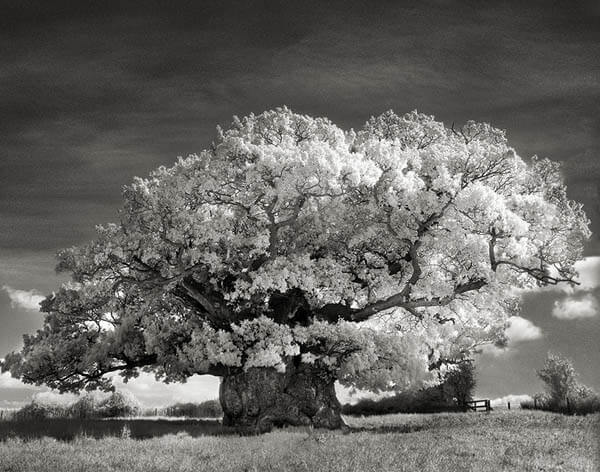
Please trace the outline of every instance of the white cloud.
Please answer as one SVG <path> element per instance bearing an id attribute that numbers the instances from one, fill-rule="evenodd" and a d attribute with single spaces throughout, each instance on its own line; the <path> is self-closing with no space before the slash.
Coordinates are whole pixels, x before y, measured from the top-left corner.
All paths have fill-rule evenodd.
<path id="1" fill-rule="evenodd" d="M 123 382 L 120 376 L 114 374 L 113 381 L 117 391 L 131 392 L 143 407 L 152 408 L 163 407 L 179 402 L 201 402 L 206 400 L 217 399 L 219 395 L 219 378 L 211 376 L 193 376 L 185 383 L 177 383 L 167 384 L 155 380 L 153 374 L 141 373 L 139 377 L 131 380 L 127 383 Z M 54 404 L 67 404 L 76 400 L 77 396 L 70 394 L 59 394 L 55 391 L 51 391 L 45 387 L 37 387 L 23 383 L 18 379 L 11 377 L 9 373 L 2 373 L 0 377 L 0 407 L 2 407 L 2 389 L 25 389 L 31 391 L 31 397 L 24 397 L 22 401 L 17 402 L 19 407 L 34 399 L 43 403 Z M 101 392 L 92 392 L 100 397 L 106 395 Z"/>
<path id="2" fill-rule="evenodd" d="M 17 410 L 24 406 L 25 402 L 17 400 L 10 400 L 0 399 L 0 410 L 7 410 L 12 411 Z"/>
<path id="3" fill-rule="evenodd" d="M 39 304 L 45 297 L 35 290 L 21 290 L 15 289 L 7 285 L 2 286 L 2 288 L 9 296 L 12 306 L 23 308 L 28 310 L 39 311 Z"/>
<path id="4" fill-rule="evenodd" d="M 492 344 L 487 344 L 480 347 L 477 352 L 485 355 L 489 355 L 495 357 L 506 357 L 511 355 L 515 352 L 509 347 L 499 347 Z"/>
<path id="5" fill-rule="evenodd" d="M 507 347 L 499 347 L 489 344 L 481 347 L 479 351 L 483 354 L 491 355 L 495 357 L 508 356 L 515 352 L 515 345 L 525 341 L 535 340 L 541 338 L 543 334 L 541 329 L 530 321 L 519 316 L 513 316 L 508 319 L 508 325 L 505 330 L 505 334 L 507 338 Z"/>
<path id="6" fill-rule="evenodd" d="M 27 386 L 18 379 L 13 378 L 9 372 L 0 373 L 0 389 L 7 388 L 7 389 L 11 388 L 24 388 Z"/>
<path id="7" fill-rule="evenodd" d="M 538 339 L 542 337 L 542 333 L 541 329 L 528 320 L 519 316 L 513 316 L 508 319 L 509 326 L 505 331 L 508 341 L 509 346 L 520 342 Z"/>
<path id="8" fill-rule="evenodd" d="M 594 256 L 585 258 L 575 264 L 575 269 L 578 271 L 579 275 L 577 279 L 581 284 L 575 288 L 578 290 L 584 290 L 588 291 L 598 287 L 600 287 L 600 256 Z"/>
<path id="9" fill-rule="evenodd" d="M 559 319 L 570 320 L 584 318 L 590 318 L 596 316 L 599 310 L 599 304 L 596 298 L 590 292 L 579 298 L 573 297 L 566 297 L 560 300 L 555 301 L 552 312 L 553 316 Z"/>
<path id="10" fill-rule="evenodd" d="M 387 391 L 376 393 L 351 387 L 344 386 L 336 382 L 335 387 L 337 397 L 341 404 L 355 404 L 364 399 L 378 400 L 387 397 L 395 395 L 398 392 L 392 391 Z"/>
<path id="11" fill-rule="evenodd" d="M 145 373 L 141 373 L 139 377 L 131 380 L 127 383 L 123 382 L 120 376 L 115 375 L 113 378 L 114 385 L 118 391 L 127 391 L 131 393 L 146 407 L 156 407 L 167 406 L 179 402 L 201 402 L 207 400 L 218 398 L 220 381 L 218 377 L 206 375 L 202 376 L 197 375 L 189 378 L 186 383 L 178 383 L 166 384 L 162 382 L 156 381 L 153 374 Z"/>
<path id="12" fill-rule="evenodd" d="M 68 393 L 60 394 L 54 391 L 44 391 L 42 392 L 38 392 L 33 394 L 31 400 L 41 404 L 47 405 L 58 406 L 67 406 L 71 405 L 76 402 L 79 396 L 74 394 Z"/>
<path id="13" fill-rule="evenodd" d="M 480 354 L 485 354 L 496 357 L 510 356 L 516 352 L 515 345 L 525 341 L 532 341 L 536 339 L 540 339 L 543 335 L 542 330 L 530 321 L 520 316 L 511 316 L 507 321 L 508 327 L 503 331 L 506 335 L 507 341 L 506 347 L 499 347 L 492 344 L 484 344 L 479 350 Z"/>
<path id="14" fill-rule="evenodd" d="M 494 408 L 508 408 L 508 401 L 511 405 L 511 409 L 520 408 L 520 403 L 527 401 L 533 401 L 533 398 L 531 396 L 524 394 L 512 394 L 491 400 L 491 406 Z"/>
<path id="15" fill-rule="evenodd" d="M 571 295 L 583 292 L 588 292 L 596 288 L 600 287 L 600 256 L 590 256 L 576 262 L 574 267 L 578 275 L 574 280 L 580 284 L 572 286 L 567 283 L 562 283 L 540 287 L 524 289 L 513 289 L 514 295 L 519 295 L 531 293 L 548 292 L 562 292 Z M 553 275 L 558 276 L 557 271 L 551 269 Z"/>

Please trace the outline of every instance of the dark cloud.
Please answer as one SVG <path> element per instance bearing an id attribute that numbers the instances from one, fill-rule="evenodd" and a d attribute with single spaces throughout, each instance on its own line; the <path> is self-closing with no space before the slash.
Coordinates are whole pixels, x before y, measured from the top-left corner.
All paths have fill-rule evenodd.
<path id="1" fill-rule="evenodd" d="M 29 1 L 3 2 L 0 20 L 0 175 L 0 264 L 12 267 L 10 274 L 0 272 L 1 283 L 20 289 L 52 290 L 60 282 L 52 273 L 54 251 L 92 238 L 94 225 L 116 218 L 122 185 L 162 164 L 170 164 L 177 156 L 199 151 L 211 144 L 216 124 L 228 125 L 232 117 L 287 104 L 299 112 L 327 116 L 343 127 L 360 127 L 369 116 L 391 108 L 402 113 L 416 108 L 449 123 L 471 119 L 487 121 L 507 130 L 510 141 L 522 156 L 538 155 L 562 161 L 571 196 L 586 204 L 595 234 L 600 233 L 598 190 L 600 179 L 600 10 L 596 1 L 518 1 L 484 2 L 443 0 L 357 2 L 275 1 L 183 1 L 173 5 L 157 0 L 141 2 Z M 0 295 L 1 352 L 18 344 L 21 333 L 40 323 L 29 314 L 19 314 Z M 600 254 L 600 239 L 595 235 L 587 254 Z M 546 340 L 531 348 L 540 356 Z"/>

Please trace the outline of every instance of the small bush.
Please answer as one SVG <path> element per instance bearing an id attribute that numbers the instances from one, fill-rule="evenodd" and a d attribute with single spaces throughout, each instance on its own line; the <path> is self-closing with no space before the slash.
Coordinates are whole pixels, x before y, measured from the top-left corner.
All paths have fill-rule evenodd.
<path id="1" fill-rule="evenodd" d="M 123 417 L 138 416 L 141 412 L 141 406 L 135 397 L 128 392 L 113 392 L 108 398 L 104 400 L 98 405 L 97 410 L 100 416 L 106 418 Z"/>
<path id="2" fill-rule="evenodd" d="M 69 407 L 69 417 L 76 418 L 95 418 L 99 416 L 98 407 L 98 402 L 94 396 L 90 395 L 84 395 Z"/>
<path id="3" fill-rule="evenodd" d="M 521 402 L 521 408 L 525 409 L 534 410 L 534 409 L 566 414 L 585 415 L 600 412 L 600 396 L 594 393 L 592 393 L 585 396 L 570 398 L 568 396 L 564 403 L 560 403 L 552 399 L 549 395 L 543 394 L 537 394 L 532 401 Z"/>
<path id="4" fill-rule="evenodd" d="M 41 403 L 34 400 L 20 409 L 14 414 L 14 418 L 18 420 L 26 419 L 41 420 L 51 418 L 63 418 L 68 416 L 68 407 L 63 405 Z"/>

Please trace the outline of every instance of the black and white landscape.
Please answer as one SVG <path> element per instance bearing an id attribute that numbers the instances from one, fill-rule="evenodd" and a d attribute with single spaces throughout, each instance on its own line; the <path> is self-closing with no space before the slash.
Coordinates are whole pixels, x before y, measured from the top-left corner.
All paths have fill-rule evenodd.
<path id="1" fill-rule="evenodd" d="M 600 6 L 591 1 L 482 2 L 429 0 L 417 2 L 327 2 L 243 1 L 114 4 L 50 1 L 6 2 L 0 20 L 1 185 L 0 280 L 0 470 L 590 470 L 600 468 L 600 349 L 600 120 Z"/>

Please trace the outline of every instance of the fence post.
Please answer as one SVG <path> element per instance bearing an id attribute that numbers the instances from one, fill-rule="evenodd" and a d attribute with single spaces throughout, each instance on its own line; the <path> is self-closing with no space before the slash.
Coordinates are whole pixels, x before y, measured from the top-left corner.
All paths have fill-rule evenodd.
<path id="1" fill-rule="evenodd" d="M 571 412 L 570 402 L 568 397 L 566 397 L 567 411 L 568 414 L 572 413 Z"/>
<path id="2" fill-rule="evenodd" d="M 537 400 L 538 399 L 534 398 L 534 409 L 537 410 Z"/>
<path id="3" fill-rule="evenodd" d="M 508 410 L 512 409 L 511 408 L 511 405 L 509 400 L 507 403 L 508 403 Z"/>

